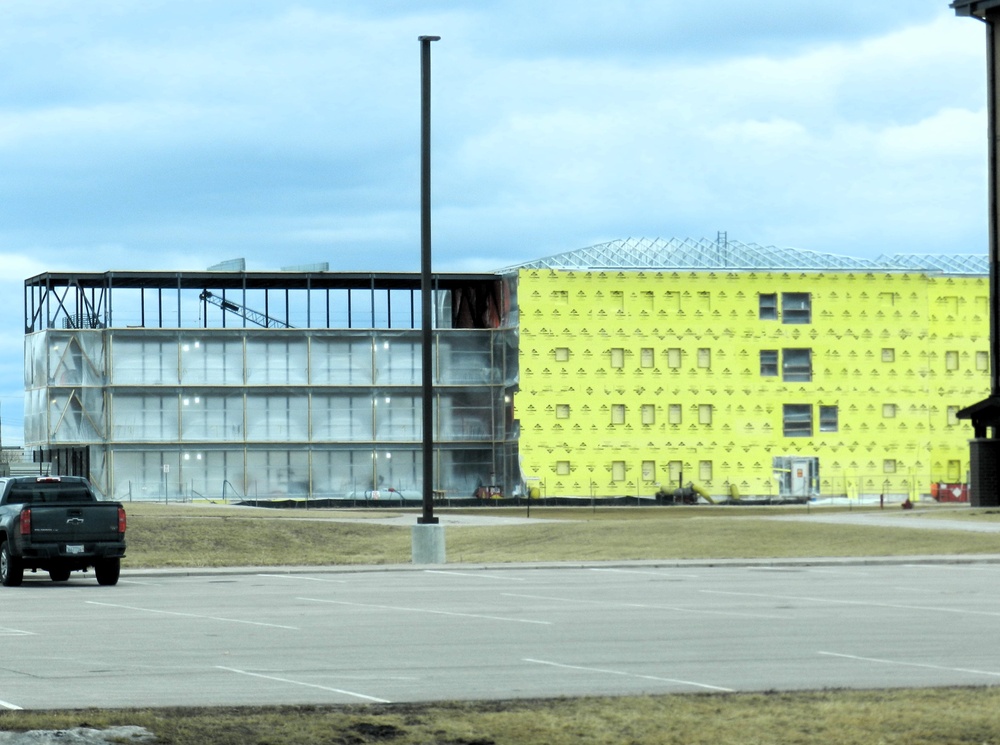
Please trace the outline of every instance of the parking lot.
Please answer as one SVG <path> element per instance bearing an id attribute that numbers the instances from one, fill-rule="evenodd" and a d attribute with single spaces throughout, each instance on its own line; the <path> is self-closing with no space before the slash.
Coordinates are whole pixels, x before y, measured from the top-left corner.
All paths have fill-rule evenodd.
<path id="1" fill-rule="evenodd" d="M 319 570 L 302 573 L 255 571 L 196 574 L 127 571 L 118 587 L 99 587 L 92 577 L 76 574 L 68 585 L 27 578 L 23 587 L 0 589 L 0 633 L 6 638 L 0 704 L 8 708 L 49 708 L 378 702 L 713 691 L 990 684 L 1000 680 L 1000 653 L 983 636 L 1000 618 L 1000 599 L 995 592 L 1000 566 L 990 563 L 959 564 L 945 562 L 924 564 L 677 565 L 617 564 L 569 567 L 398 567 L 375 571 Z"/>

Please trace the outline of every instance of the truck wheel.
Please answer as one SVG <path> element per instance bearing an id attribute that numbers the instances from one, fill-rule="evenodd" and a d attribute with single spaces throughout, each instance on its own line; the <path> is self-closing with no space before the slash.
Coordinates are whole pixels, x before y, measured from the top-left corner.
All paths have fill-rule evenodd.
<path id="1" fill-rule="evenodd" d="M 50 579 L 55 582 L 64 582 L 68 580 L 70 576 L 70 569 L 63 567 L 54 567 L 49 570 Z"/>
<path id="2" fill-rule="evenodd" d="M 11 587 L 22 585 L 24 567 L 20 559 L 11 555 L 8 541 L 3 541 L 0 545 L 0 585 Z"/>
<path id="3" fill-rule="evenodd" d="M 97 581 L 101 585 L 112 586 L 117 584 L 120 574 L 120 558 L 102 560 L 96 563 L 94 568 Z"/>

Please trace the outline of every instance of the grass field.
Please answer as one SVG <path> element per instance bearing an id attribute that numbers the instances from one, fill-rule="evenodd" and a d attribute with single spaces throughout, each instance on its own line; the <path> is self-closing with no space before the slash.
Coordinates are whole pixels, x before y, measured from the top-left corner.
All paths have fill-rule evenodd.
<path id="1" fill-rule="evenodd" d="M 828 743 L 851 745 L 1000 745 L 1000 687 L 873 691 L 826 691 L 789 693 L 686 695 L 363 706 L 0 712 L 0 730 L 19 730 L 140 725 L 153 732 L 158 742 L 179 745 L 359 745 L 371 743 L 458 745 L 578 745 L 599 744 L 742 745 Z M 1000 535 L 951 530 L 915 530 L 812 522 L 802 508 L 531 508 L 531 524 L 446 528 L 448 562 L 492 562 L 884 556 L 927 554 L 968 555 L 1000 553 Z M 198 567 L 303 565 L 397 564 L 410 562 L 410 526 L 377 525 L 376 519 L 404 514 L 398 511 L 341 513 L 133 503 L 129 505 L 129 548 L 125 568 L 185 566 Z M 997 520 L 1000 515 L 966 508 L 926 508 L 907 513 L 905 520 Z M 476 510 L 474 514 L 525 517 L 524 511 Z M 793 512 L 806 518 L 802 521 L 777 521 L 769 518 Z M 332 521 L 348 516 L 357 522 Z"/>
<path id="2" fill-rule="evenodd" d="M 793 693 L 658 696 L 457 703 L 322 707 L 115 710 L 66 712 L 13 712 L 0 714 L 0 727 L 7 729 L 65 729 L 83 726 L 98 728 L 127 725 L 143 726 L 158 737 L 157 742 L 178 745 L 363 745 L 371 742 L 398 745 L 807 745 L 996 745 L 1000 739 L 1000 690 L 986 687 L 883 691 L 832 691 Z"/>
<path id="3" fill-rule="evenodd" d="M 445 528 L 448 563 L 469 563 L 678 559 L 830 557 L 1000 553 L 1000 535 L 954 530 L 904 530 L 883 527 L 829 524 L 808 518 L 821 510 L 806 511 L 802 508 L 651 507 L 641 508 L 532 508 L 530 524 Z M 414 524 L 418 512 L 387 511 L 275 510 L 270 509 L 133 503 L 129 505 L 129 549 L 125 567 L 327 565 L 409 563 L 411 556 L 411 525 L 395 526 L 375 524 L 378 518 L 412 514 Z M 908 512 L 905 519 L 993 519 L 997 516 L 965 508 L 935 507 Z M 476 510 L 479 516 L 525 517 L 525 510 Z M 776 521 L 769 518 L 793 513 L 805 518 L 801 521 Z M 335 522 L 348 517 L 357 522 Z"/>

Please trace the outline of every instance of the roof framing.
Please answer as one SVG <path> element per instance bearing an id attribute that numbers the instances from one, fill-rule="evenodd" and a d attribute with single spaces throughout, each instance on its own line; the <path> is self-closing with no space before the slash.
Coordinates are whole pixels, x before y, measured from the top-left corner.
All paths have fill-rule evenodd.
<path id="1" fill-rule="evenodd" d="M 792 248 L 769 247 L 727 239 L 723 233 L 717 240 L 665 239 L 632 238 L 616 240 L 567 252 L 509 267 L 500 271 L 509 272 L 524 269 L 596 270 L 619 269 L 637 270 L 750 271 L 919 271 L 979 275 L 988 275 L 987 255 L 928 255 L 914 254 L 882 255 L 877 260 Z"/>

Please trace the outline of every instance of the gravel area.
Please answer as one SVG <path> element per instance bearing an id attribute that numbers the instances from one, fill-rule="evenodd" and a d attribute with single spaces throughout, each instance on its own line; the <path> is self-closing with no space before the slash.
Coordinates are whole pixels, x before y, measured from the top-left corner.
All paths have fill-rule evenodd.
<path id="1" fill-rule="evenodd" d="M 152 742 L 156 739 L 155 735 L 144 728 L 136 726 L 122 726 L 101 730 L 83 727 L 65 730 L 33 730 L 25 732 L 0 732 L 0 745 L 99 745 Z"/>

